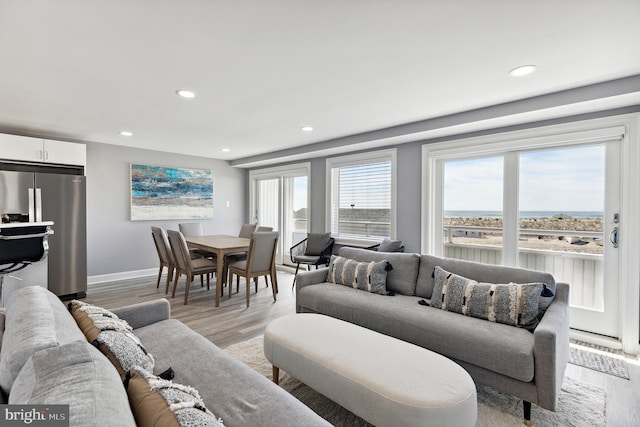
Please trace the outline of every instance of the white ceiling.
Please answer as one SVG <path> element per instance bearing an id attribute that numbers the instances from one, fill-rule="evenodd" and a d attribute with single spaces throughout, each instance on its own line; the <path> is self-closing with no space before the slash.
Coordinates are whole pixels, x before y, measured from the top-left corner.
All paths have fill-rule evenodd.
<path id="1" fill-rule="evenodd" d="M 481 1 L 397 0 L 240 0 L 232 1 L 196 0 L 0 0 L 0 131 L 62 139 L 122 145 L 236 161 L 276 151 L 286 152 L 312 143 L 307 154 L 321 146 L 320 142 L 334 140 L 333 146 L 349 144 L 349 136 L 506 103 L 640 74 L 640 0 L 485 0 Z M 547 109 L 557 115 L 640 104 L 640 88 L 637 83 L 630 93 L 598 99 Z M 538 72 L 526 77 L 512 78 L 506 72 L 522 64 L 537 64 Z M 198 95 L 189 101 L 175 95 L 177 89 L 191 89 Z M 404 135 L 395 133 L 392 140 L 403 142 L 426 134 Z M 366 146 L 366 138 L 359 138 L 352 148 Z M 135 133 L 131 138 L 118 135 L 121 129 Z M 315 127 L 314 132 L 301 132 L 303 124 Z M 443 134 L 444 125 L 430 130 Z"/>

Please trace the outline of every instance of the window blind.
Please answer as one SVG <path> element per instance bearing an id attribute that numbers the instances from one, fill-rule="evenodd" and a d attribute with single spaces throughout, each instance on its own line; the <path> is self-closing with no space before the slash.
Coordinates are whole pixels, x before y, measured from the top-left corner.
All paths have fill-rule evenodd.
<path id="1" fill-rule="evenodd" d="M 392 182 L 392 163 L 390 159 L 383 161 L 374 161 L 370 163 L 344 164 L 332 168 L 331 231 L 334 236 L 354 238 L 369 238 L 378 239 L 391 236 Z"/>

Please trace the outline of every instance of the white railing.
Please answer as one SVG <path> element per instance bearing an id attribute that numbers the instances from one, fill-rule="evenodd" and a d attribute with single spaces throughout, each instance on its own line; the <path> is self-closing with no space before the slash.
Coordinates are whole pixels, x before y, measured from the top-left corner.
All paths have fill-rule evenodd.
<path id="1" fill-rule="evenodd" d="M 572 305 L 598 309 L 602 309 L 603 281 L 603 255 L 539 249 L 519 248 L 519 267 L 552 273 L 556 281 L 569 283 L 571 287 L 570 297 Z M 478 233 L 484 233 L 501 234 L 501 229 L 464 226 L 445 226 L 445 253 L 446 257 L 499 265 L 502 259 L 502 247 L 482 245 L 479 238 L 477 244 L 455 242 L 455 230 L 462 230 L 468 232 L 467 236 L 474 236 Z M 530 235 L 559 236 L 591 238 L 602 238 L 602 233 L 595 232 L 552 230 L 529 230 L 520 230 L 520 235 Z"/>

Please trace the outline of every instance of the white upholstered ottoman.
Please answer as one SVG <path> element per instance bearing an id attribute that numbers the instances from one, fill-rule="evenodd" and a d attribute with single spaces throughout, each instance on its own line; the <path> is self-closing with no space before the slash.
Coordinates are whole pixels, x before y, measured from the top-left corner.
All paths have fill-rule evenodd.
<path id="1" fill-rule="evenodd" d="M 264 331 L 264 348 L 265 356 L 273 366 L 274 382 L 278 382 L 279 368 L 283 370 L 365 420 L 377 426 L 475 426 L 477 414 L 476 389 L 473 380 L 463 368 L 443 356 L 414 345 L 338 319 L 318 314 L 293 314 L 273 320 Z"/>

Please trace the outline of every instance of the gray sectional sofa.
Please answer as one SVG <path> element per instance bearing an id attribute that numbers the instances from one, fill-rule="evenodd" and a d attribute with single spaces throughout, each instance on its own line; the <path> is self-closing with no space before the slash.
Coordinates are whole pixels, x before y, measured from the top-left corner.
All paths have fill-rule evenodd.
<path id="1" fill-rule="evenodd" d="M 122 427 L 136 425 L 120 375 L 105 356 L 88 342 L 65 305 L 52 293 L 41 287 L 30 287 L 17 290 L 6 301 L 6 309 L 0 312 L 0 386 L 3 391 L 0 403 L 21 404 L 69 404 L 70 426 L 112 426 Z M 175 374 L 174 382 L 191 386 L 198 390 L 207 408 L 227 426 L 328 426 L 329 424 L 300 402 L 265 377 L 228 355 L 221 349 L 176 319 L 171 319 L 169 302 L 165 298 L 112 310 L 115 314 L 129 323 L 147 351 L 153 355 L 156 373 L 171 367 Z"/>
<path id="2" fill-rule="evenodd" d="M 553 277 L 546 273 L 411 253 L 381 253 L 355 248 L 343 247 L 339 256 L 362 262 L 388 260 L 393 268 L 387 275 L 386 289 L 395 295 L 382 295 L 328 282 L 328 268 L 299 273 L 296 279 L 296 312 L 311 312 L 324 314 L 362 326 L 415 344 L 451 358 L 465 368 L 476 382 L 523 399 L 525 419 L 529 421 L 531 403 L 555 411 L 569 353 L 569 284 L 555 282 Z M 541 298 L 541 317 L 533 332 L 523 328 L 489 321 L 429 306 L 434 288 L 434 270 L 436 266 L 455 274 L 480 282 L 499 284 L 542 282 L 556 295 L 552 298 Z"/>

